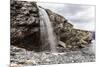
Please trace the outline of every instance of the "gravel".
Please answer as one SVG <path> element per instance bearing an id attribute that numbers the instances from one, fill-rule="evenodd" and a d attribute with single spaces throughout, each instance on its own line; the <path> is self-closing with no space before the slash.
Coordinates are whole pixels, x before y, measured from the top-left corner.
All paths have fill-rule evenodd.
<path id="1" fill-rule="evenodd" d="M 10 54 L 11 52 L 10 60 L 11 64 L 17 64 L 26 66 L 31 65 L 31 66 L 38 65 L 54 64 L 60 64 L 71 63 L 75 63 L 90 62 L 95 62 L 95 54 L 90 54 L 86 53 L 82 50 L 74 51 L 69 51 L 60 53 L 56 53 L 46 52 L 47 51 L 43 52 L 40 52 L 28 51 L 24 49 L 13 46 L 11 46 L 11 50 Z"/>

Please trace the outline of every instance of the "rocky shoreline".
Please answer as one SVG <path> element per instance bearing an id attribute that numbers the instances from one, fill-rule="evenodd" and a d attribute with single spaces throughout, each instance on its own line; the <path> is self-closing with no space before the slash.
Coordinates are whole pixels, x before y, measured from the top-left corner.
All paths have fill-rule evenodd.
<path id="1" fill-rule="evenodd" d="M 11 64 L 15 64 L 27 66 L 29 65 L 30 66 L 39 65 L 54 64 L 59 64 L 72 63 L 76 63 L 91 62 L 95 62 L 95 55 L 94 54 L 90 54 L 84 53 L 83 52 L 78 50 L 79 51 L 72 51 L 60 53 L 56 53 L 44 52 L 40 52 L 28 51 L 24 49 L 12 46 L 11 47 L 11 60 L 10 58 Z"/>

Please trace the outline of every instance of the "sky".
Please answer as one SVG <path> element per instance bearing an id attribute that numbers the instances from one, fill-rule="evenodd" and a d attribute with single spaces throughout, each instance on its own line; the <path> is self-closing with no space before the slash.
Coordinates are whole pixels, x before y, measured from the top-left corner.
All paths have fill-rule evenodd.
<path id="1" fill-rule="evenodd" d="M 38 5 L 51 10 L 56 13 L 63 16 L 67 19 L 68 19 L 69 23 L 72 23 L 74 26 L 74 28 L 86 30 L 93 31 L 95 31 L 95 6 L 91 5 L 85 5 L 73 4 L 69 4 L 65 3 L 67 4 L 63 3 L 65 4 L 59 3 L 61 4 L 55 3 L 41 3 L 39 2 L 37 3 Z"/>

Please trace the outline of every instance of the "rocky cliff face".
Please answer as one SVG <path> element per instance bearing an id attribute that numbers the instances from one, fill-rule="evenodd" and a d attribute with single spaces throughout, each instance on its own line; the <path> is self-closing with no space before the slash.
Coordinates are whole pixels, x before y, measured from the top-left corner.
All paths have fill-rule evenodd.
<path id="1" fill-rule="evenodd" d="M 47 12 L 51 21 L 51 23 L 52 21 L 54 26 L 55 32 L 58 36 L 60 41 L 64 42 L 66 45 L 66 47 L 72 49 L 73 51 L 75 47 L 75 49 L 78 48 L 82 48 L 88 46 L 89 43 L 91 43 L 92 37 L 92 33 L 89 31 L 82 30 L 78 29 L 74 29 L 72 24 L 69 23 L 67 19 L 66 20 L 63 16 L 59 16 L 61 15 L 55 13 L 48 9 L 46 9 Z"/>
<path id="2" fill-rule="evenodd" d="M 39 47 L 38 45 L 40 44 L 40 40 L 38 39 L 40 39 L 40 35 L 39 30 L 40 29 L 39 26 L 40 26 L 39 23 L 39 17 L 38 10 L 37 6 L 35 2 L 18 1 L 16 1 L 12 0 L 11 3 L 11 45 L 15 45 L 21 47 L 31 50 L 31 49 L 35 49 Z"/>
<path id="3" fill-rule="evenodd" d="M 36 2 L 32 2 L 20 1 L 16 1 L 12 0 L 11 3 L 11 45 L 13 45 L 24 48 L 28 50 L 33 50 L 40 51 L 41 49 L 42 44 L 41 46 L 40 34 L 40 25 L 39 10 L 37 6 Z M 66 19 L 62 16 L 51 11 L 52 10 L 46 9 L 44 8 L 48 14 L 50 19 L 52 23 L 54 28 L 54 32 L 56 33 L 58 41 L 60 41 L 64 43 L 65 43 L 66 48 L 68 48 L 72 50 L 77 49 L 75 48 L 80 48 L 88 46 L 89 43 L 91 43 L 92 37 L 92 36 L 91 32 L 77 29 L 74 29 L 72 24 L 69 23 L 67 19 Z M 57 43 L 61 46 L 63 45 L 61 44 Z"/>

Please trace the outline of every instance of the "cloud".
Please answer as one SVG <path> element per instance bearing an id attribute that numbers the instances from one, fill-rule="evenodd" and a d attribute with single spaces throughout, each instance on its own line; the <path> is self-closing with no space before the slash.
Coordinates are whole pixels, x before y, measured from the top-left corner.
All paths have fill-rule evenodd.
<path id="1" fill-rule="evenodd" d="M 66 3 L 64 7 L 60 12 L 69 14 L 70 15 L 74 15 L 78 13 L 79 12 L 84 11 L 86 7 L 85 6 L 81 6 L 77 5 L 67 4 L 66 6 Z"/>
<path id="2" fill-rule="evenodd" d="M 95 7 L 94 6 L 84 5 L 70 4 L 64 4 L 50 3 L 36 3 L 39 5 L 45 8 L 52 10 L 52 11 L 57 13 L 63 16 L 70 21 L 70 23 L 74 24 L 75 28 L 85 29 L 88 30 L 95 30 Z"/>

